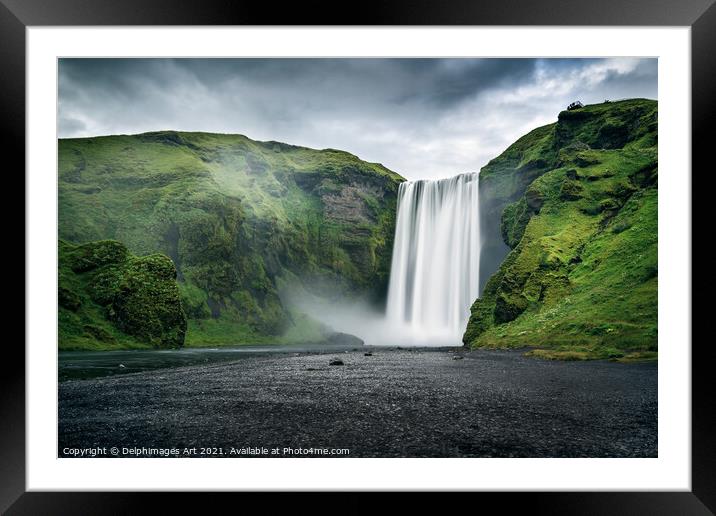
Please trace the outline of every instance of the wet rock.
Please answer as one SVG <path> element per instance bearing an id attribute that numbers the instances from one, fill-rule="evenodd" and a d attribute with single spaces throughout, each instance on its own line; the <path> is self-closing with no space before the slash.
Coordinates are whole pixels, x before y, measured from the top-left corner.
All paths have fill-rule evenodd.
<path id="1" fill-rule="evenodd" d="M 344 362 L 340 359 L 332 359 L 329 363 L 330 366 L 343 366 L 344 364 Z"/>

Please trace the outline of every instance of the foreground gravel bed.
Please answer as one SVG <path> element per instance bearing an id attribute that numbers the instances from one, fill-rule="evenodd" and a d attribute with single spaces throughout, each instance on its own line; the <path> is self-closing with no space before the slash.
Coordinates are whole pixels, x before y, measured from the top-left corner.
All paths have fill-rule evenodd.
<path id="1" fill-rule="evenodd" d="M 260 456 L 314 456 L 387 457 L 657 457 L 657 363 L 561 362 L 527 358 L 517 351 L 484 351 L 369 349 L 335 354 L 292 354 L 256 357 L 217 365 L 184 367 L 104 378 L 63 382 L 59 387 L 59 456 L 78 455 L 80 450 L 103 448 L 100 455 L 115 447 L 121 456 L 163 456 L 159 450 L 187 450 L 191 456 L 255 457 Z M 338 358 L 344 365 L 328 365 Z"/>

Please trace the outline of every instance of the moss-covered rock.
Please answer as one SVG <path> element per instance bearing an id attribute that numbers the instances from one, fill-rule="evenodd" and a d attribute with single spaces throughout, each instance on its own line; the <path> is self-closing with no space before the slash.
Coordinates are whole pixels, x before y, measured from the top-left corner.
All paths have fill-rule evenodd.
<path id="1" fill-rule="evenodd" d="M 123 267 L 115 269 L 119 279 L 119 287 L 114 293 L 109 309 L 109 315 L 121 330 L 144 341 L 150 342 L 156 347 L 172 348 L 183 346 L 187 324 L 180 300 L 179 290 L 176 281 L 176 270 L 171 260 L 167 256 L 156 254 L 151 256 L 131 258 Z"/>
<path id="2" fill-rule="evenodd" d="M 493 319 L 496 324 L 501 324 L 509 322 L 517 318 L 528 306 L 528 299 L 521 293 L 499 292 L 495 300 L 494 315 Z"/>
<path id="3" fill-rule="evenodd" d="M 60 331 L 59 346 L 63 349 L 109 347 L 136 347 L 177 348 L 183 345 L 187 327 L 187 320 L 182 307 L 179 288 L 176 281 L 176 268 L 168 256 L 157 254 L 139 257 L 131 255 L 123 244 L 113 241 L 100 241 L 77 245 L 59 241 L 59 289 Z"/>
<path id="4" fill-rule="evenodd" d="M 102 327 L 90 324 L 83 325 L 83 329 L 86 334 L 99 341 L 105 343 L 116 343 L 114 336 L 108 331 Z"/>
<path id="5" fill-rule="evenodd" d="M 610 358 L 657 350 L 657 102 L 637 99 L 596 105 L 560 113 L 557 123 L 530 132 L 482 169 L 480 176 L 481 195 L 491 195 L 480 211 L 485 223 L 498 227 L 505 255 L 499 267 L 490 271 L 480 297 L 473 305 L 463 341 L 471 347 L 531 346 L 550 350 L 549 357 Z M 487 247 L 499 248 L 494 230 L 486 232 Z"/>
<path id="6" fill-rule="evenodd" d="M 563 182 L 561 186 L 559 195 L 561 200 L 571 201 L 580 199 L 582 197 L 582 193 L 583 187 L 576 181 L 570 180 L 568 179 Z"/>
<path id="7" fill-rule="evenodd" d="M 128 252 L 126 246 L 117 241 L 107 240 L 87 244 L 76 249 L 69 264 L 72 271 L 79 273 L 99 268 L 106 265 L 121 263 L 126 260 Z"/>
<path id="8" fill-rule="evenodd" d="M 80 308 L 81 304 L 81 298 L 78 294 L 67 288 L 61 285 L 58 288 L 58 303 L 60 307 L 67 309 L 71 311 L 76 312 Z"/>

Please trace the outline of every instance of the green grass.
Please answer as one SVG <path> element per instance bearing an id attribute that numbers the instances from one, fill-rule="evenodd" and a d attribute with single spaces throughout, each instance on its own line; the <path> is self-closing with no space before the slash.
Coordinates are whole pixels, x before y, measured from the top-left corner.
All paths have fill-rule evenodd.
<path id="1" fill-rule="evenodd" d="M 239 323 L 227 317 L 222 317 L 215 319 L 189 319 L 187 336 L 185 343 L 185 347 L 192 347 L 235 346 L 257 344 L 273 344 L 278 342 L 278 338 L 261 334 L 247 324 Z"/>
<path id="2" fill-rule="evenodd" d="M 513 248 L 474 305 L 464 340 L 470 347 L 535 347 L 530 356 L 575 360 L 592 358 L 615 359 L 657 352 L 657 252 L 658 216 L 656 126 L 656 102 L 635 100 L 589 106 L 575 113 L 562 112 L 558 123 L 529 134 L 483 170 L 481 177 L 492 191 L 512 192 L 513 203 L 502 205 L 502 237 Z M 520 155 L 522 161 L 541 161 L 543 168 L 535 175 L 534 169 L 509 168 L 505 163 L 514 163 Z M 511 191 L 524 175 L 521 190 Z M 506 168 L 502 178 L 498 164 Z M 515 199 L 514 192 L 523 193 Z"/>
<path id="3" fill-rule="evenodd" d="M 350 153 L 329 149 L 318 150 L 272 142 L 258 142 L 241 135 L 165 131 L 143 134 L 59 140 L 59 236 L 67 242 L 80 243 L 106 239 L 121 241 L 137 256 L 161 253 L 169 256 L 177 267 L 181 301 L 190 320 L 186 345 L 238 344 L 280 340 L 285 334 L 300 337 L 309 330 L 293 320 L 288 308 L 281 303 L 276 286 L 281 276 L 303 277 L 306 288 L 319 295 L 366 296 L 379 301 L 387 287 L 395 219 L 397 187 L 403 178 L 379 164 L 365 162 Z"/>
<path id="4" fill-rule="evenodd" d="M 291 311 L 291 322 L 286 331 L 280 335 L 275 336 L 263 334 L 246 324 L 238 323 L 231 318 L 225 317 L 202 319 L 190 319 L 185 343 L 185 347 L 230 347 L 246 345 L 287 344 L 310 343 L 320 342 L 326 339 L 326 328 L 320 323 L 303 314 Z"/>
<path id="5" fill-rule="evenodd" d="M 645 362 L 654 361 L 658 360 L 658 352 L 654 351 L 644 351 L 640 352 L 638 351 L 636 352 L 629 353 L 622 357 L 610 360 L 624 363 Z"/>
<path id="6" fill-rule="evenodd" d="M 299 280 L 304 290 L 321 297 L 352 296 L 381 300 L 387 287 L 394 229 L 397 187 L 402 178 L 381 165 L 365 162 L 346 152 L 328 149 L 322 151 L 272 142 L 257 142 L 240 135 L 164 131 L 139 135 L 59 140 L 60 293 L 64 304 L 59 313 L 61 349 L 120 349 L 158 346 L 157 318 L 150 325 L 139 313 L 127 312 L 134 335 L 121 328 L 100 290 L 118 279 L 112 272 L 103 285 L 90 273 L 71 271 L 73 244 L 109 239 L 119 240 L 129 249 L 121 275 L 143 303 L 147 301 L 147 265 L 167 263 L 156 252 L 170 257 L 179 275 L 172 291 L 188 318 L 185 346 L 210 346 L 317 341 L 326 333 L 320 324 L 284 305 L 278 293 L 282 282 Z M 657 355 L 657 102 L 634 98 L 560 113 L 558 122 L 531 131 L 483 168 L 480 174 L 481 216 L 501 231 L 502 238 L 512 249 L 473 307 L 464 340 L 471 347 L 533 347 L 530 356 L 552 359 L 653 360 Z"/>

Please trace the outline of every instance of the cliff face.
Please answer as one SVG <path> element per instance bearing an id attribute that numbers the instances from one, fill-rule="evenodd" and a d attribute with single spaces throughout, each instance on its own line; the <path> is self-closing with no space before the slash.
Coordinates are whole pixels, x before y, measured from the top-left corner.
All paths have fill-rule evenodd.
<path id="1" fill-rule="evenodd" d="M 76 243 L 112 238 L 125 244 L 131 252 L 141 255 L 160 252 L 169 256 L 176 266 L 182 303 L 189 319 L 187 345 L 273 342 L 285 332 L 312 332 L 316 328 L 299 328 L 306 320 L 290 312 L 279 297 L 279 285 L 296 282 L 311 293 L 322 296 L 362 296 L 380 303 L 387 286 L 395 218 L 397 186 L 404 179 L 380 165 L 365 162 L 348 153 L 329 149 L 320 151 L 273 142 L 256 142 L 243 136 L 168 131 L 135 135 L 59 140 L 59 238 Z"/>
<path id="2" fill-rule="evenodd" d="M 484 167 L 480 174 L 481 215 L 485 240 L 482 257 L 485 273 L 505 258 L 483 286 L 481 297 L 474 304 L 463 341 L 473 347 L 535 346 L 534 354 L 555 358 L 640 357 L 656 353 L 657 341 L 657 102 L 637 99 L 589 106 L 560 113 L 557 123 L 533 130 Z"/>

